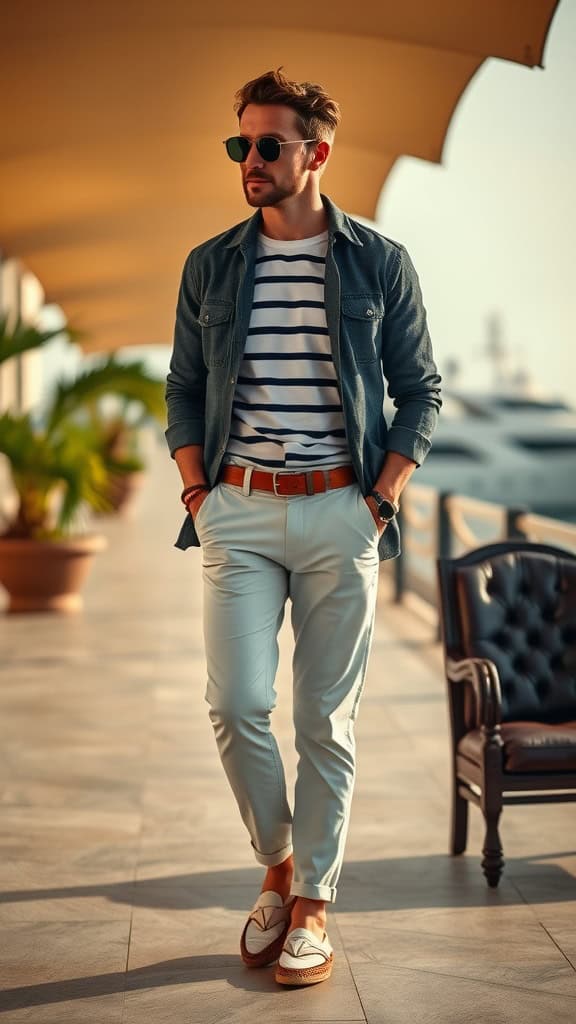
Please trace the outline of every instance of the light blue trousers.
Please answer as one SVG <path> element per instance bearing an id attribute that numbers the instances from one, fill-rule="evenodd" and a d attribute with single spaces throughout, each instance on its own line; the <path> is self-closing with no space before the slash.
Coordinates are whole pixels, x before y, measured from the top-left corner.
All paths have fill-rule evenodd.
<path id="1" fill-rule="evenodd" d="M 294 853 L 293 895 L 334 902 L 344 854 L 355 773 L 354 726 L 372 638 L 379 568 L 377 527 L 357 484 L 314 495 L 283 497 L 220 483 L 208 495 L 194 520 L 203 551 L 204 633 L 208 678 L 205 696 L 222 763 L 237 801 L 258 863 L 276 865 Z M 278 747 L 270 728 L 270 715 L 276 703 L 275 677 L 278 663 L 278 635 L 288 597 L 291 601 L 291 615 L 295 644 L 293 658 L 293 711 L 298 762 L 293 814 L 288 804 L 284 771 Z"/>

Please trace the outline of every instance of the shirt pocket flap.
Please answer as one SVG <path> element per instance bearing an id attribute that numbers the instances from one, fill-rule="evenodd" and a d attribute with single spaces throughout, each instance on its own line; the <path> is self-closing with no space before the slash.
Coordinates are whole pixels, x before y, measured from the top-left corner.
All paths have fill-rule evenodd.
<path id="1" fill-rule="evenodd" d="M 383 319 L 384 315 L 384 303 L 382 295 L 376 294 L 350 295 L 343 295 L 341 301 L 343 314 L 352 318 L 365 321 L 372 321 Z"/>
<path id="2" fill-rule="evenodd" d="M 199 322 L 204 327 L 208 327 L 226 322 L 231 319 L 233 308 L 233 302 L 225 300 L 206 300 L 201 306 L 199 316 Z"/>

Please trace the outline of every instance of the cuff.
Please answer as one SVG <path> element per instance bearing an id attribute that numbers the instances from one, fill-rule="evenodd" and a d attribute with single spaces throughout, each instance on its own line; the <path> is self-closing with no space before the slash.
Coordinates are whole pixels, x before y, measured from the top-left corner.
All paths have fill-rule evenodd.
<path id="1" fill-rule="evenodd" d="M 292 882 L 290 891 L 290 895 L 295 895 L 310 899 L 321 900 L 327 902 L 335 902 L 336 898 L 337 888 L 326 885 L 318 885 L 309 883 L 297 882 Z"/>
<path id="2" fill-rule="evenodd" d="M 164 432 L 165 436 L 172 458 L 174 458 L 174 453 L 178 448 L 190 445 L 204 444 L 205 434 L 205 428 L 204 421 L 199 419 L 191 419 L 189 420 L 179 420 L 170 425 Z"/>
<path id="3" fill-rule="evenodd" d="M 269 854 L 265 854 L 261 852 L 255 847 L 253 842 L 251 840 L 251 843 L 256 860 L 261 864 L 267 866 L 275 866 L 285 861 L 293 851 L 293 847 L 291 842 L 287 844 L 283 847 Z"/>
<path id="4" fill-rule="evenodd" d="M 400 425 L 393 426 L 389 430 L 386 445 L 387 450 L 395 451 L 414 461 L 419 465 L 421 465 L 431 447 L 431 441 L 419 432 Z"/>

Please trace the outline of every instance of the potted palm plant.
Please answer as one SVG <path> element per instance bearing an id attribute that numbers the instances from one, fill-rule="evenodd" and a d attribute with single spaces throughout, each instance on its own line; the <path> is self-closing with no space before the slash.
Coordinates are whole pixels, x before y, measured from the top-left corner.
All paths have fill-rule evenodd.
<path id="1" fill-rule="evenodd" d="M 95 554 L 106 547 L 106 538 L 86 529 L 86 511 L 90 509 L 102 512 L 112 508 L 108 494 L 111 466 L 94 425 L 94 408 L 104 396 L 119 395 L 126 401 L 135 403 L 157 418 L 163 417 L 163 383 L 149 375 L 142 362 L 122 363 L 115 354 L 104 357 L 72 379 L 60 382 L 42 411 L 21 413 L 5 412 L 0 415 L 0 451 L 7 461 L 16 500 L 15 507 L 0 527 L 0 581 L 9 594 L 8 611 L 76 611 L 82 607 L 81 588 Z M 18 323 L 9 333 L 5 320 L 0 320 L 0 362 L 26 350 L 46 344 L 55 335 L 65 333 L 74 340 L 78 332 L 42 331 Z"/>
<path id="2" fill-rule="evenodd" d="M 135 499 L 144 481 L 146 462 L 140 450 L 140 429 L 147 421 L 147 413 L 142 416 L 140 423 L 133 423 L 127 417 L 126 413 L 119 411 L 108 417 L 103 417 L 97 425 L 99 440 L 99 448 L 108 470 L 108 478 L 105 494 L 109 508 L 115 514 L 125 516 L 131 513 Z M 108 513 L 108 508 L 102 512 Z"/>
<path id="3" fill-rule="evenodd" d="M 146 461 L 141 442 L 143 430 L 152 420 L 164 424 L 165 418 L 164 385 L 156 387 L 157 382 L 153 382 L 155 386 L 140 402 L 116 395 L 107 401 L 108 409 L 103 408 L 103 403 L 98 402 L 91 404 L 88 411 L 90 427 L 93 433 L 93 446 L 100 454 L 109 473 L 105 489 L 106 507 L 94 509 L 96 514 L 119 514 L 125 517 L 132 512 L 135 500 L 145 479 Z"/>

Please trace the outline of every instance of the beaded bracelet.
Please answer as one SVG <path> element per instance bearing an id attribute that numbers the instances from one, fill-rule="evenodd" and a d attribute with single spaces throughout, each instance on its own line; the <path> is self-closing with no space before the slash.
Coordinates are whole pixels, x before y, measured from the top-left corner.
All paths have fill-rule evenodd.
<path id="1" fill-rule="evenodd" d="M 211 487 L 207 484 L 198 484 L 194 485 L 191 485 L 184 489 L 181 494 L 181 500 L 187 508 L 188 501 L 191 500 L 191 496 L 204 490 L 209 491 Z"/>

